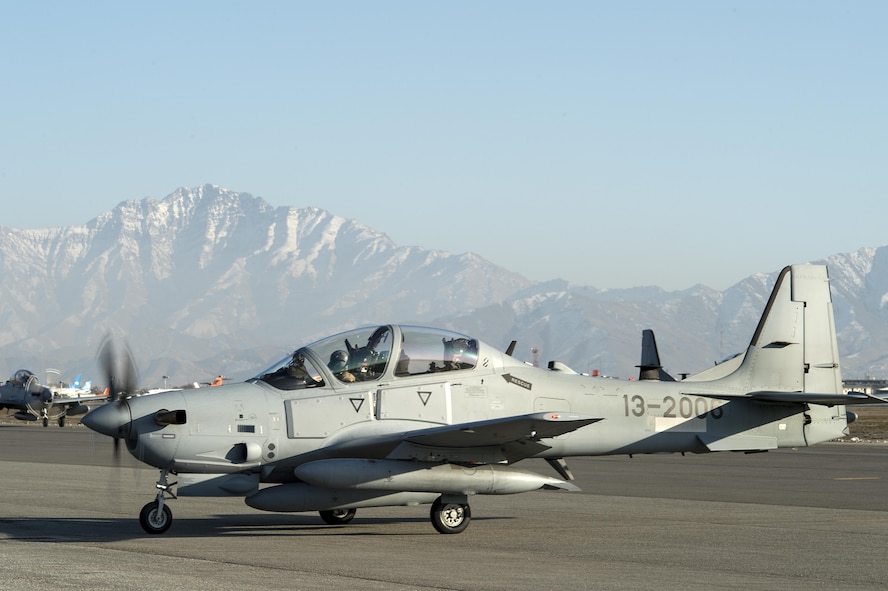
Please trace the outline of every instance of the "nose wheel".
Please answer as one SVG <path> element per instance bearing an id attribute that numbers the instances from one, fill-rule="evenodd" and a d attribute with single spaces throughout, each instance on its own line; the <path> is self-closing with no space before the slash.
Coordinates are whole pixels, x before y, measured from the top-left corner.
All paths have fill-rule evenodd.
<path id="1" fill-rule="evenodd" d="M 158 492 L 155 500 L 145 505 L 142 509 L 139 516 L 139 521 L 142 528 L 146 533 L 157 535 L 162 534 L 168 530 L 172 523 L 173 519 L 171 509 L 166 505 L 167 495 L 171 500 L 176 498 L 171 489 L 176 483 L 168 483 L 168 470 L 161 470 L 159 479 L 156 485 Z"/>
<path id="2" fill-rule="evenodd" d="M 152 501 L 144 506 L 141 511 L 139 518 L 140 524 L 144 531 L 150 534 L 161 534 L 167 531 L 172 523 L 172 512 L 166 504 L 161 505 L 158 501 Z"/>

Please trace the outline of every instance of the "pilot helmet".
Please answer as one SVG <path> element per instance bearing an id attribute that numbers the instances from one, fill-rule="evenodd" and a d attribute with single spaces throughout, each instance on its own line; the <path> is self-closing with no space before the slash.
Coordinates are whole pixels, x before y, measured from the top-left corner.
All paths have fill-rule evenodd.
<path id="1" fill-rule="evenodd" d="M 348 360 L 348 353 L 343 350 L 336 350 L 331 354 L 329 363 L 328 365 L 331 370 L 336 371 L 342 371 L 346 369 Z"/>
<path id="2" fill-rule="evenodd" d="M 24 385 L 26 383 L 27 383 L 33 374 L 31 371 L 25 369 L 17 370 L 13 378 L 14 381 Z"/>
<path id="3" fill-rule="evenodd" d="M 446 357 L 449 361 L 470 365 L 474 365 L 477 354 L 477 348 L 475 341 L 464 338 L 455 338 L 445 342 L 445 351 Z"/>

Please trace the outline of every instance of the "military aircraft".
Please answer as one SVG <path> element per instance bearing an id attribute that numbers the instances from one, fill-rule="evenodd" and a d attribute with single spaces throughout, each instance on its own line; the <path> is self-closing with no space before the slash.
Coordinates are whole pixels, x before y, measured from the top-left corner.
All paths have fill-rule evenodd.
<path id="1" fill-rule="evenodd" d="M 825 266 L 797 265 L 782 270 L 743 359 L 730 371 L 719 367 L 715 379 L 678 381 L 650 380 L 622 381 L 583 375 L 556 361 L 546 369 L 533 367 L 477 339 L 450 331 L 412 326 L 382 325 L 353 330 L 306 345 L 248 381 L 214 388 L 160 393 L 146 397 L 127 397 L 128 375 L 111 376 L 113 400 L 83 417 L 84 425 L 124 443 L 134 457 L 160 470 L 155 499 L 140 512 L 140 526 L 150 534 L 164 533 L 173 522 L 168 500 L 187 496 L 241 496 L 248 506 L 264 511 L 291 512 L 318 511 L 327 524 L 349 523 L 358 508 L 431 504 L 430 517 L 436 530 L 447 535 L 462 532 L 471 520 L 469 497 L 553 489 L 576 490 L 565 457 L 674 452 L 703 453 L 721 451 L 761 452 L 777 448 L 811 445 L 846 435 L 854 414 L 846 411 L 845 405 L 885 401 L 862 393 L 843 394 L 828 276 Z M 560 478 L 518 469 L 514 465 L 526 458 L 545 458 Z"/>
<path id="2" fill-rule="evenodd" d="M 30 370 L 22 369 L 15 372 L 0 388 L 0 409 L 6 408 L 16 410 L 14 418 L 25 421 L 42 421 L 44 427 L 48 426 L 50 418 L 54 418 L 60 427 L 64 427 L 66 417 L 84 415 L 90 410 L 85 402 L 107 401 L 107 395 L 89 395 L 89 388 L 73 387 L 65 385 L 57 380 L 58 370 L 47 370 L 47 375 L 56 377 L 47 380 L 48 384 L 41 384 L 36 376 Z"/>

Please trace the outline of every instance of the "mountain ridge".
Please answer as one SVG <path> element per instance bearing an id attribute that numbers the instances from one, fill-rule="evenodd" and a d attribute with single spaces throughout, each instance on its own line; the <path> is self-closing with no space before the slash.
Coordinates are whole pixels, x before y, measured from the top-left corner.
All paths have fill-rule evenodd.
<path id="1" fill-rule="evenodd" d="M 210 185 L 178 189 L 164 199 L 126 200 L 82 226 L 28 230 L 0 227 L 0 351 L 10 374 L 20 367 L 62 369 L 63 375 L 94 372 L 94 353 L 106 332 L 127 338 L 138 361 L 145 385 L 158 385 L 163 375 L 178 384 L 222 374 L 238 379 L 247 378 L 297 346 L 356 325 L 393 322 L 438 325 L 468 333 L 499 347 L 518 339 L 516 356 L 527 361 L 558 359 L 577 369 L 630 378 L 639 359 L 641 330 L 655 328 L 664 364 L 674 373 L 698 371 L 735 352 L 745 349 L 777 273 L 757 273 L 720 292 L 701 284 L 673 293 L 652 285 L 621 290 L 574 285 L 560 278 L 536 283 L 469 252 L 459 254 L 400 245 L 364 224 L 315 207 L 274 207 L 260 198 Z M 837 328 L 846 376 L 888 373 L 888 337 L 888 249 L 867 247 L 821 261 L 830 265 Z"/>

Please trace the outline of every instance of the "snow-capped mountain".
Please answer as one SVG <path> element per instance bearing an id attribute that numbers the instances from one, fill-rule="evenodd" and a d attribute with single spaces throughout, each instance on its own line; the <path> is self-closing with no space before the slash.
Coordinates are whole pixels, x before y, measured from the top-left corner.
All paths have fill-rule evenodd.
<path id="1" fill-rule="evenodd" d="M 700 285 L 677 293 L 653 287 L 617 291 L 572 285 L 560 280 L 537 284 L 470 253 L 456 254 L 395 245 L 390 239 L 355 220 L 339 217 L 317 208 L 272 207 L 260 198 L 207 185 L 192 189 L 180 189 L 160 201 L 149 199 L 127 201 L 83 226 L 34 230 L 0 227 L 0 360 L 9 374 L 23 366 L 40 373 L 47 367 L 59 368 L 64 376 L 95 371 L 95 352 L 107 331 L 126 338 L 134 353 L 145 385 L 160 385 L 163 375 L 176 385 L 221 374 L 240 380 L 254 374 L 298 345 L 359 324 L 394 322 L 440 325 L 462 331 L 504 348 L 513 338 L 519 342 L 515 355 L 528 361 L 558 359 L 576 369 L 626 377 L 636 374 L 643 328 L 655 329 L 663 363 L 672 373 L 695 372 L 732 353 L 745 349 L 777 273 L 753 275 L 722 293 Z M 866 249 L 829 258 L 845 377 L 884 376 L 888 371 L 885 343 L 888 338 L 888 249 Z"/>
<path id="2" fill-rule="evenodd" d="M 206 379 L 220 373 L 234 375 L 258 371 L 297 345 L 357 325 L 394 319 L 419 323 L 499 301 L 532 282 L 469 253 L 456 254 L 395 245 L 388 237 L 361 224 L 316 208 L 272 207 L 261 199 L 208 185 L 194 189 L 181 189 L 162 200 L 127 201 L 83 226 L 42 230 L 22 230 L 0 227 L 0 299 L 0 352 L 10 372 L 20 366 L 34 367 L 40 375 L 43 363 L 62 368 L 91 365 L 98 346 L 107 330 L 126 337 L 139 362 L 143 379 L 156 383 L 162 374 L 174 379 Z"/>

